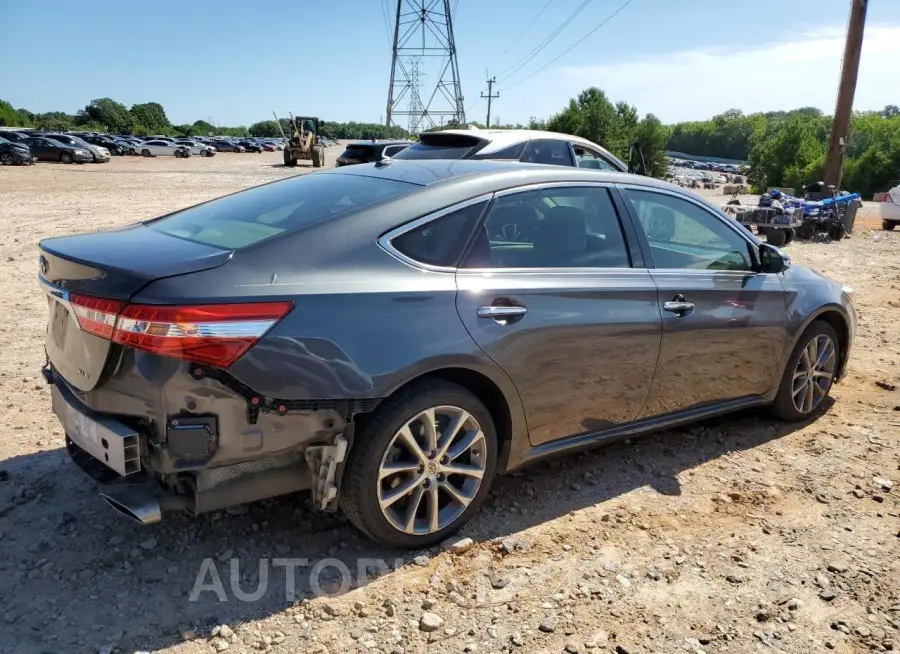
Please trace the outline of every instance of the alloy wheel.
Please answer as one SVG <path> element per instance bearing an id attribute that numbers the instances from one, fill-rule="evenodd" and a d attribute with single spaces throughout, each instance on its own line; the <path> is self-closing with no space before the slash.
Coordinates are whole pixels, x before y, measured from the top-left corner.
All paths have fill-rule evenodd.
<path id="1" fill-rule="evenodd" d="M 379 465 L 377 487 L 377 497 L 383 515 L 392 527 L 406 534 L 425 535 L 437 532 L 456 521 L 475 498 L 484 478 L 487 461 L 487 448 L 483 431 L 477 420 L 468 412 L 456 406 L 437 406 L 422 411 L 407 422 L 392 438 Z"/>
<path id="2" fill-rule="evenodd" d="M 795 409 L 802 414 L 809 414 L 821 404 L 830 389 L 834 377 L 836 365 L 836 348 L 831 338 L 824 334 L 819 334 L 809 341 L 799 357 L 792 379 L 792 400 Z"/>

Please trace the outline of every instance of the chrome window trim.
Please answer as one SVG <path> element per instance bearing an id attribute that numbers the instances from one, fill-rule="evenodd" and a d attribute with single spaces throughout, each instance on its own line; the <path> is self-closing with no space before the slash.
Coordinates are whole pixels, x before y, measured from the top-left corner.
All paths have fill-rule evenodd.
<path id="1" fill-rule="evenodd" d="M 384 234 L 377 240 L 377 244 L 391 256 L 409 266 L 423 271 L 444 273 L 515 274 L 538 273 L 543 274 L 556 273 L 577 274 L 582 275 L 603 272 L 609 273 L 625 271 L 646 272 L 651 269 L 644 267 L 611 268 L 607 267 L 563 267 L 541 268 L 465 268 L 427 264 L 412 258 L 402 253 L 393 246 L 392 240 L 416 228 L 456 211 L 483 201 L 491 201 L 497 198 L 519 193 L 555 188 L 592 187 L 610 189 L 625 186 L 611 181 L 555 181 L 553 182 L 536 182 L 484 194 L 431 213 L 397 227 Z M 652 189 L 656 187 L 633 184 L 629 186 L 637 190 Z M 618 216 L 619 220 L 628 220 L 628 216 Z M 669 193 L 677 197 L 686 197 L 675 193 Z"/>
<path id="2" fill-rule="evenodd" d="M 488 193 L 458 203 L 426 215 L 397 227 L 382 235 L 377 241 L 379 246 L 394 258 L 412 267 L 431 272 L 456 273 L 457 266 L 441 266 L 424 263 L 406 255 L 395 248 L 392 240 L 410 231 L 462 209 L 485 201 L 490 202 L 495 193 Z"/>

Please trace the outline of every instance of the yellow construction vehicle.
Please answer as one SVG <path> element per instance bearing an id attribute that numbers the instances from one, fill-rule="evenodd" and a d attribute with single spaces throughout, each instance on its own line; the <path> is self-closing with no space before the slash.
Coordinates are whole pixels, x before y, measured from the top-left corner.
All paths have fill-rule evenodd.
<path id="1" fill-rule="evenodd" d="M 290 122 L 292 134 L 285 146 L 283 152 L 284 166 L 296 166 L 299 160 L 311 161 L 313 166 L 317 168 L 325 165 L 325 147 L 319 142 L 318 131 L 325 122 L 315 117 L 291 117 Z"/>

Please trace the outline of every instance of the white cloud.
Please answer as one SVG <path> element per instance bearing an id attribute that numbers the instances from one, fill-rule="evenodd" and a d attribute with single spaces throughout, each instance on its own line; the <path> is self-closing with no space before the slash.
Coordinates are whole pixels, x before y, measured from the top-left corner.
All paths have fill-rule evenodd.
<path id="1" fill-rule="evenodd" d="M 565 67 L 561 77 L 573 96 L 586 86 L 599 86 L 615 101 L 624 100 L 637 107 L 640 112 L 653 112 L 664 122 L 705 119 L 730 108 L 740 108 L 746 113 L 814 106 L 829 114 L 833 112 L 845 37 L 844 29 L 828 29 L 812 33 L 798 34 L 785 40 L 764 44 L 738 44 L 727 50 L 687 50 L 660 57 L 599 66 Z M 900 93 L 900 27 L 871 25 L 866 28 L 854 104 L 855 109 L 880 109 L 887 104 L 896 104 Z"/>

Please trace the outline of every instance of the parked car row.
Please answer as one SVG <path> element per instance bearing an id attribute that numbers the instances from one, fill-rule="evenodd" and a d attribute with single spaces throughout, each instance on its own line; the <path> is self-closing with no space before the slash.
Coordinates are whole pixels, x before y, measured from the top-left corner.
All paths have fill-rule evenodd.
<path id="1" fill-rule="evenodd" d="M 113 156 L 123 156 L 127 155 L 148 157 L 169 156 L 180 158 L 195 156 L 210 157 L 221 151 L 232 152 L 260 152 L 282 150 L 284 146 L 284 139 L 266 138 L 204 137 L 180 138 L 162 135 L 147 137 L 138 137 L 130 135 L 112 135 L 89 132 L 50 132 L 28 129 L 0 129 L 0 165 L 32 164 L 37 161 L 48 161 L 66 163 L 106 163 Z"/>
<path id="2" fill-rule="evenodd" d="M 37 161 L 49 161 L 65 163 L 106 163 L 111 159 L 111 153 L 106 147 L 88 142 L 77 136 L 68 134 L 31 131 L 0 130 L 0 144 L 2 151 L 0 162 L 5 165 L 33 163 Z"/>

